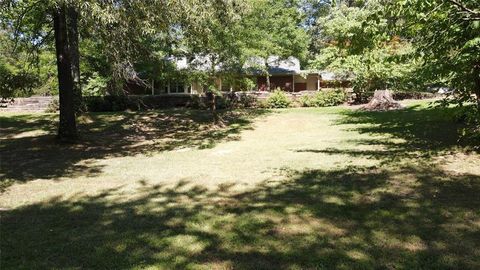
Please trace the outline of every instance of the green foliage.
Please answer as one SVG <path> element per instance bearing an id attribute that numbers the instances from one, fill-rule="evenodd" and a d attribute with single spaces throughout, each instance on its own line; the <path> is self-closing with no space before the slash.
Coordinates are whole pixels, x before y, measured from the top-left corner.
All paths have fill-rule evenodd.
<path id="1" fill-rule="evenodd" d="M 270 95 L 266 100 L 266 106 L 269 108 L 289 108 L 292 102 L 285 92 L 278 88 L 273 92 Z"/>
<path id="2" fill-rule="evenodd" d="M 259 57 L 265 60 L 270 56 L 278 56 L 283 59 L 292 56 L 297 57 L 302 61 L 306 61 L 309 38 L 304 27 L 299 27 L 305 19 L 296 1 L 282 0 L 248 0 L 250 10 L 243 17 L 241 23 L 244 48 L 242 53 L 247 57 Z M 269 71 L 266 61 L 261 65 L 255 68 L 261 68 L 265 72 Z"/>
<path id="3" fill-rule="evenodd" d="M 38 77 L 33 73 L 26 71 L 8 68 L 0 63 L 0 94 L 2 98 L 28 96 L 33 93 L 33 89 L 38 83 Z"/>
<path id="4" fill-rule="evenodd" d="M 305 95 L 299 98 L 299 102 L 302 107 L 323 107 L 334 106 L 339 105 L 345 102 L 347 97 L 344 91 L 340 89 L 335 89 L 337 90 L 320 91 L 312 95 Z"/>
<path id="5" fill-rule="evenodd" d="M 236 89 L 240 91 L 252 91 L 254 90 L 256 86 L 256 82 L 249 78 L 242 78 L 238 80 L 237 79 L 236 86 L 235 90 Z"/>
<path id="6" fill-rule="evenodd" d="M 83 87 L 82 92 L 83 90 L 83 95 L 88 96 L 101 96 L 106 94 L 107 92 L 107 87 L 110 79 L 101 76 L 96 72 L 94 72 L 92 76 L 93 77 L 88 78 L 86 85 Z"/>
<path id="7" fill-rule="evenodd" d="M 414 0 L 397 0 L 387 5 L 384 16 L 396 22 L 394 29 L 406 37 L 414 39 L 416 53 L 423 56 L 422 74 L 426 82 L 433 84 L 447 85 L 457 90 L 458 98 L 453 101 L 463 101 L 470 100 L 475 89 L 479 89 L 480 68 L 479 64 L 480 54 L 480 13 L 477 0 L 452 1 L 432 0 L 428 1 Z"/>
<path id="8" fill-rule="evenodd" d="M 129 106 L 131 102 L 126 95 L 108 95 L 106 96 L 88 96 L 84 97 L 85 106 L 89 112 L 95 112 L 116 111 L 123 111 L 130 107 Z"/>
<path id="9" fill-rule="evenodd" d="M 328 16 L 320 17 L 317 22 L 317 30 L 314 37 L 316 48 L 316 55 L 314 60 L 310 63 L 313 68 L 330 70 L 342 77 L 346 77 L 352 80 L 353 87 L 358 96 L 365 92 L 373 91 L 379 89 L 405 89 L 405 85 L 414 74 L 418 64 L 412 57 L 413 50 L 411 44 L 405 40 L 388 32 L 387 20 L 376 15 L 383 9 L 378 0 L 368 2 L 360 7 L 342 5 L 332 8 Z"/>
<path id="10" fill-rule="evenodd" d="M 444 102 L 444 105 L 455 104 L 465 108 L 465 115 L 464 120 L 473 119 L 479 119 L 480 99 L 480 12 L 477 0 L 452 1 L 434 0 L 425 1 L 421 0 L 397 0 L 389 2 L 382 15 L 395 23 L 391 27 L 407 38 L 414 40 L 415 51 L 423 61 L 420 74 L 424 84 L 447 86 L 454 90 Z M 480 125 L 478 120 L 468 121 L 471 128 L 467 129 L 465 137 L 477 136 Z M 476 106 L 470 106 L 466 104 L 476 104 Z"/>
<path id="11" fill-rule="evenodd" d="M 480 150 L 480 109 L 476 106 L 473 103 L 462 108 L 456 115 L 456 119 L 461 122 L 465 123 L 466 125 L 461 131 L 461 140 L 470 143 L 474 145 L 476 150 Z"/>
<path id="12" fill-rule="evenodd" d="M 10 32 L 6 30 L 0 30 L 0 94 L 2 98 L 27 96 L 32 94 L 34 89 L 40 82 L 38 75 L 32 67 L 28 63 L 26 54 L 20 51 L 14 51 L 14 42 L 10 37 Z"/>

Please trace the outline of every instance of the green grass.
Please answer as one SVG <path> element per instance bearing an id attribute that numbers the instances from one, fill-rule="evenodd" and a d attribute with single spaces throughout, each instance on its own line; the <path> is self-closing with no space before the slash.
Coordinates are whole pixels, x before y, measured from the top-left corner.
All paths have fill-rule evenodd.
<path id="1" fill-rule="evenodd" d="M 423 101 L 408 103 L 408 109 L 391 112 L 361 112 L 342 107 L 261 111 L 223 112 L 225 127 L 211 126 L 207 111 L 171 110 L 136 113 L 89 114 L 80 119 L 81 143 L 74 145 L 61 145 L 54 142 L 56 116 L 49 114 L 1 114 L 1 175 L 3 191 L 0 195 L 1 221 L 1 269 L 480 269 L 480 156 L 459 140 L 460 125 L 450 118 L 455 109 L 431 108 Z"/>

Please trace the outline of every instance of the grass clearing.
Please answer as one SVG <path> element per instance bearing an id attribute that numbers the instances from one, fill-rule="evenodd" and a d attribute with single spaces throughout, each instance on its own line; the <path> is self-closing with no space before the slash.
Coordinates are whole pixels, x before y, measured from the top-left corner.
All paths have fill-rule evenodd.
<path id="1" fill-rule="evenodd" d="M 459 125 L 448 118 L 448 109 L 429 108 L 425 101 L 415 101 L 402 111 L 380 113 L 353 111 L 344 107 L 266 111 L 240 111 L 223 113 L 227 126 L 219 129 L 208 124 L 209 115 L 202 111 L 174 110 L 134 113 L 91 114 L 81 118 L 82 143 L 77 145 L 52 144 L 55 129 L 54 114 L 1 114 L 1 174 L 4 191 L 0 194 L 2 269 L 80 268 L 111 269 L 453 269 L 480 269 L 480 156 L 457 144 Z"/>

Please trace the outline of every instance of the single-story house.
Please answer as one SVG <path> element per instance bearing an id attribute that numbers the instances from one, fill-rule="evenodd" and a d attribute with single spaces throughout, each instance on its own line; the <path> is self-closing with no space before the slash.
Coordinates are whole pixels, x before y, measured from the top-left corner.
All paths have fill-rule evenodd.
<path id="1" fill-rule="evenodd" d="M 344 87 L 348 86 L 348 81 L 341 79 L 331 72 L 312 70 L 302 70 L 300 66 L 300 61 L 294 57 L 290 57 L 286 59 L 282 59 L 278 57 L 272 56 L 268 58 L 268 70 L 270 85 L 270 92 L 278 88 L 288 92 L 313 91 L 317 91 L 323 88 L 329 88 L 341 86 Z M 166 80 L 162 82 L 152 82 L 152 86 L 148 87 L 131 84 L 127 84 L 127 91 L 132 94 L 203 94 L 206 90 L 206 86 L 196 81 L 188 81 L 180 77 L 173 79 Z M 260 67 L 265 66 L 264 60 L 260 58 L 252 58 L 244 67 L 240 76 L 250 78 L 256 85 L 254 90 L 259 91 L 268 91 L 268 86 L 266 73 Z M 167 59 L 173 64 L 179 72 L 206 72 L 212 67 L 207 57 L 196 57 L 192 59 L 187 59 L 187 57 L 171 57 Z M 239 90 L 230 85 L 219 76 L 216 80 L 217 87 L 225 92 Z M 222 67 L 218 65 L 214 67 L 217 73 L 222 74 Z"/>

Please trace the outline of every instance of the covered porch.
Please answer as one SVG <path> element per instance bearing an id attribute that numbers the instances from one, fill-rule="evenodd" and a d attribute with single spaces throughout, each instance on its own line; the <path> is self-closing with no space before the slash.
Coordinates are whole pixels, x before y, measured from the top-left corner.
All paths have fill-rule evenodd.
<path id="1" fill-rule="evenodd" d="M 275 74 L 270 76 L 270 89 L 273 90 L 279 88 L 285 91 L 289 92 L 312 91 L 317 91 L 321 90 L 321 75 L 318 73 L 308 73 L 306 74 Z M 259 91 L 268 91 L 267 82 L 266 76 L 257 76 L 257 86 Z"/>

